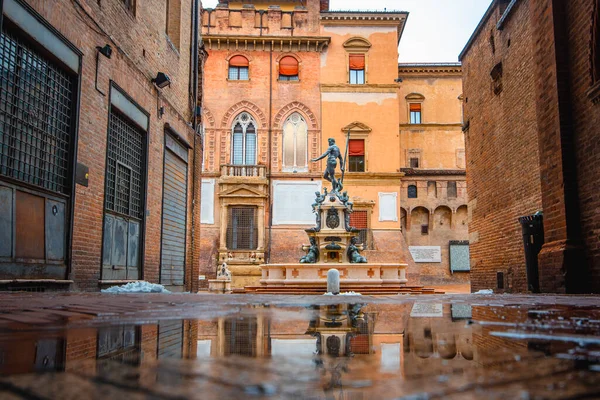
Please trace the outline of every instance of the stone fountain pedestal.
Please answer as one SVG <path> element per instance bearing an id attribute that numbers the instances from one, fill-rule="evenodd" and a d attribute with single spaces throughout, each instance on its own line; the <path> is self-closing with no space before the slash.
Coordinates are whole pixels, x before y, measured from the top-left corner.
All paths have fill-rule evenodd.
<path id="1" fill-rule="evenodd" d="M 293 286 L 312 286 L 325 284 L 327 280 L 327 271 L 332 268 L 339 270 L 341 284 L 357 286 L 380 287 L 404 286 L 407 282 L 406 273 L 407 263 L 370 263 L 359 254 L 363 249 L 362 245 L 356 243 L 359 231 L 350 226 L 350 216 L 353 204 L 346 194 L 332 193 L 328 194 L 326 190 L 325 193 L 316 198 L 313 207 L 316 219 L 316 227 L 306 230 L 310 244 L 301 246 L 308 254 L 298 262 L 282 264 L 264 264 L 260 266 L 262 273 L 260 282 L 262 286 L 270 287 Z"/>

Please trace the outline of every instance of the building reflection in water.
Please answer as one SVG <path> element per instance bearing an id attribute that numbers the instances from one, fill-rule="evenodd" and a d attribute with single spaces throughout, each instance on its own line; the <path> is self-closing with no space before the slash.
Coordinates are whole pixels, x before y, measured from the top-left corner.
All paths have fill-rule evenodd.
<path id="1" fill-rule="evenodd" d="M 121 379 L 119 384 L 184 388 L 192 392 L 207 382 L 220 388 L 245 391 L 250 384 L 239 376 L 254 376 L 252 390 L 264 390 L 260 382 L 278 382 L 280 392 L 292 387 L 288 393 L 300 393 L 307 398 L 357 399 L 366 398 L 375 391 L 385 394 L 388 389 L 410 393 L 420 390 L 444 389 L 444 380 L 469 379 L 496 371 L 498 376 L 522 375 L 542 363 L 564 364 L 564 357 L 589 357 L 589 349 L 576 349 L 577 345 L 570 342 L 533 339 L 516 341 L 511 334 L 552 325 L 554 331 L 566 335 L 572 333 L 573 310 L 547 310 L 515 306 L 500 307 L 442 303 L 436 304 L 434 297 L 427 300 L 400 304 L 340 304 L 303 307 L 277 307 L 259 306 L 244 308 L 236 314 L 205 320 L 168 320 L 141 325 L 123 325 L 47 331 L 24 331 L 18 325 L 0 333 L 0 375 L 63 371 L 108 380 Z M 580 334 L 596 335 L 597 325 L 574 323 Z M 531 364 L 520 365 L 518 360 L 527 360 Z M 196 362 L 181 362 L 196 358 Z"/>

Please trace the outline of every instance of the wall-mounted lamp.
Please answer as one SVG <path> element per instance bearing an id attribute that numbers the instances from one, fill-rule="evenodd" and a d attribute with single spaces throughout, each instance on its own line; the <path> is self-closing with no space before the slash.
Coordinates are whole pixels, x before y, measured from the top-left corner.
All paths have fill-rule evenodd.
<path id="1" fill-rule="evenodd" d="M 96 57 L 96 62 L 95 83 L 95 87 L 98 92 L 104 96 L 105 96 L 105 93 L 101 91 L 98 87 L 98 79 L 99 59 L 99 55 L 101 54 L 110 59 L 111 58 L 112 50 L 111 45 L 107 44 L 103 47 L 97 46 L 96 48 L 97 52 Z"/>
<path id="2" fill-rule="evenodd" d="M 112 54 L 112 49 L 110 45 L 108 44 L 107 44 L 103 47 L 97 46 L 96 48 L 100 54 L 101 54 L 110 59 Z"/>
<path id="3" fill-rule="evenodd" d="M 151 80 L 157 87 L 161 89 L 167 86 L 170 86 L 171 82 L 170 78 L 164 73 L 162 72 L 158 72 L 156 77 Z"/>
<path id="4" fill-rule="evenodd" d="M 403 79 L 401 78 L 397 78 L 393 80 L 395 81 L 393 82 L 399 83 L 403 82 Z"/>

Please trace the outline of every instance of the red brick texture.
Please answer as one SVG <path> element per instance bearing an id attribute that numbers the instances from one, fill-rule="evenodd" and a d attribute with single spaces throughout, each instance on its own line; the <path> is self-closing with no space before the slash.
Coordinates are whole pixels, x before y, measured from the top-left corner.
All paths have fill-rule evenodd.
<path id="1" fill-rule="evenodd" d="M 98 290 L 100 278 L 107 132 L 110 82 L 114 82 L 121 88 L 151 116 L 148 138 L 147 204 L 145 226 L 145 245 L 142 278 L 151 282 L 159 282 L 160 272 L 164 142 L 165 127 L 167 123 L 189 143 L 194 146 L 194 134 L 190 126 L 191 110 L 195 104 L 189 97 L 192 1 L 181 1 L 179 51 L 166 33 L 166 2 L 162 0 L 149 0 L 137 3 L 135 12 L 127 11 L 122 0 L 88 0 L 75 2 L 67 0 L 48 1 L 40 0 L 26 0 L 34 9 L 69 41 L 83 53 L 81 79 L 79 133 L 77 148 L 77 161 L 89 166 L 89 187 L 77 186 L 74 207 L 73 239 L 70 278 L 75 281 L 74 290 Z M 192 192 L 194 156 L 200 156 L 199 150 L 189 152 L 188 179 L 188 219 L 187 245 L 192 244 L 192 197 L 199 199 L 199 183 Z M 99 57 L 98 87 L 106 96 L 95 90 L 96 47 L 109 43 L 113 48 L 112 58 Z M 159 70 L 171 77 L 172 85 L 162 90 L 159 99 L 151 80 Z M 193 257 L 187 256 L 187 290 L 192 290 L 192 282 L 197 283 L 197 271 L 192 274 Z M 157 110 L 158 105 L 165 106 L 165 114 L 160 118 Z M 187 252 L 196 257 L 200 250 L 196 249 L 193 253 Z M 195 225 L 199 234 L 199 220 Z M 199 239 L 194 242 L 199 246 Z"/>
<path id="2" fill-rule="evenodd" d="M 600 172 L 597 148 L 597 128 L 600 121 L 600 106 L 593 103 L 587 94 L 593 85 L 591 55 L 595 0 L 567 2 L 557 0 L 523 1 L 517 2 L 498 28 L 499 12 L 494 10 L 463 56 L 465 77 L 465 118 L 470 124 L 467 140 L 468 165 L 467 174 L 471 199 L 476 200 L 470 231 L 479 241 L 473 244 L 471 250 L 476 265 L 472 274 L 473 291 L 493 286 L 493 270 L 480 265 L 511 265 L 505 260 L 522 260 L 512 265 L 514 276 L 524 276 L 525 268 L 519 227 L 514 219 L 538 209 L 543 210 L 545 243 L 539 255 L 540 287 L 543 292 L 600 292 L 600 215 L 597 211 L 600 205 L 595 192 Z M 477 60 L 480 67 L 489 51 L 490 34 L 495 36 L 496 54 L 501 53 L 497 61 L 503 62 L 502 91 L 497 97 L 497 102 L 490 102 L 483 85 L 474 85 L 478 80 L 493 85 L 488 70 L 471 68 Z M 500 232 L 497 222 L 481 207 L 489 208 L 495 200 L 504 221 L 508 220 L 514 228 L 512 245 L 503 248 L 498 239 Z M 493 138 L 497 144 L 516 143 L 504 157 L 499 157 L 481 145 L 490 127 L 505 122 Z M 500 197 L 481 196 L 486 191 L 500 193 L 508 187 L 524 184 L 529 197 L 515 192 L 515 200 L 507 203 Z M 509 278 L 509 290 L 526 291 L 523 279 L 511 283 Z M 482 157 L 503 167 L 502 174 L 490 173 L 494 169 Z M 509 87 L 518 86 L 520 97 L 511 98 Z M 509 38 L 512 45 L 503 50 Z M 537 156 L 523 159 L 525 153 Z"/>
<path id="3" fill-rule="evenodd" d="M 517 9 L 502 31 L 495 30 L 500 15 L 496 9 L 490 17 L 463 59 L 464 118 L 470 127 L 465 133 L 467 160 L 467 186 L 469 190 L 469 212 L 472 216 L 469 222 L 472 291 L 491 288 L 496 290 L 496 272 L 503 272 L 507 279 L 508 291 L 523 291 L 527 290 L 521 228 L 516 218 L 542 210 L 536 120 L 535 99 L 531 29 L 529 22 L 529 1 L 522 1 L 517 4 Z M 498 95 L 494 94 L 490 72 L 501 61 L 503 70 L 502 91 Z"/>

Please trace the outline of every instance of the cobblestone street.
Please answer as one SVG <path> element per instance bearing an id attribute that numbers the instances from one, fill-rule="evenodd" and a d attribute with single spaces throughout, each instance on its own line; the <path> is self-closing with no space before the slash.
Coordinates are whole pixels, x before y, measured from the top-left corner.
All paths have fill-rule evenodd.
<path id="1" fill-rule="evenodd" d="M 421 398 L 592 398 L 600 395 L 600 300 L 596 297 L 504 295 L 443 295 L 375 297 L 365 296 L 297 296 L 149 294 L 132 295 L 82 294 L 0 294 L 0 398 L 151 398 L 168 399 L 191 398 L 290 398 L 294 399 L 349 398 L 354 399 Z"/>

